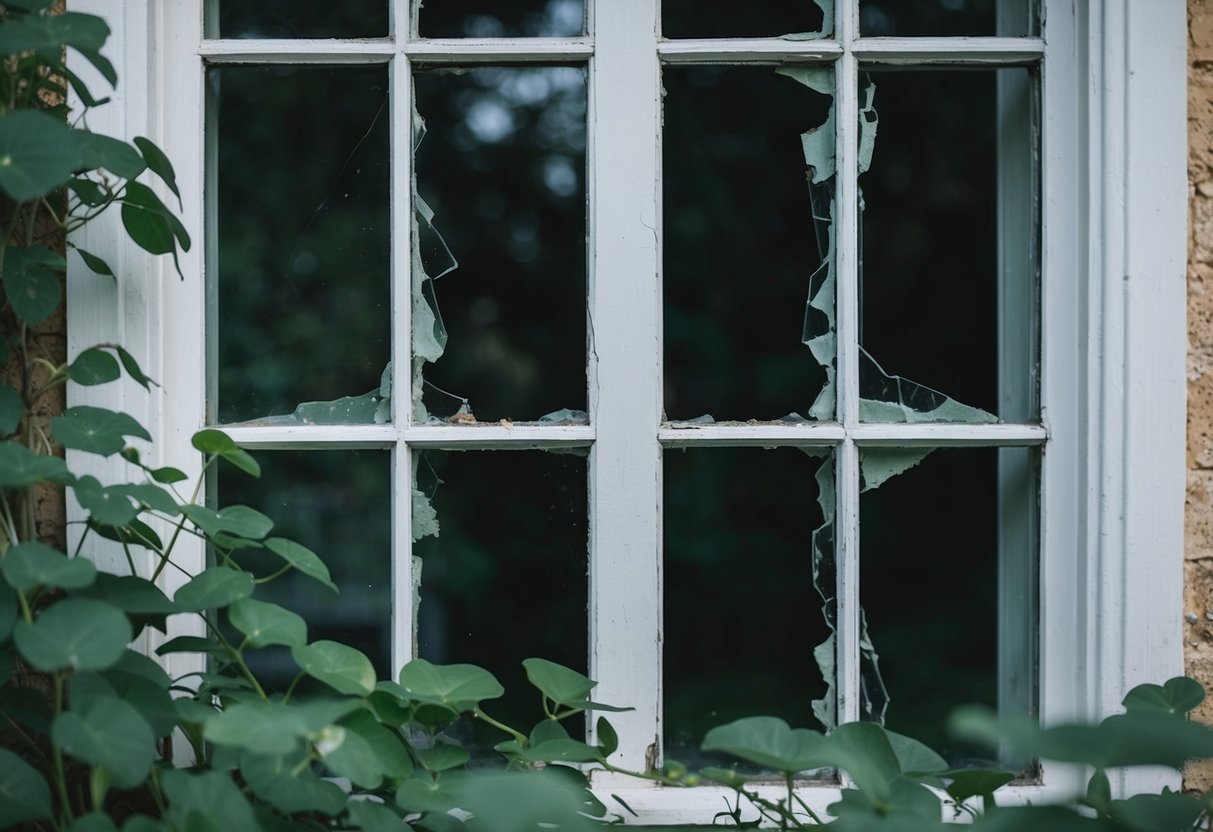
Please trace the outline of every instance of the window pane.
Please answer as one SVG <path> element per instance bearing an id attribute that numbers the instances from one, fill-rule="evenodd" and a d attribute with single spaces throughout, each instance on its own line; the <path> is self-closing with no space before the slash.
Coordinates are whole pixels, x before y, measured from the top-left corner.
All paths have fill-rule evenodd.
<path id="1" fill-rule="evenodd" d="M 587 466 L 585 457 L 530 451 L 508 452 L 456 452 L 418 451 L 417 484 L 424 497 L 415 500 L 413 518 L 415 538 L 421 530 L 418 520 L 427 501 L 437 516 L 438 534 L 419 539 L 412 549 L 421 562 L 418 655 L 436 663 L 470 662 L 489 669 L 505 687 L 506 697 L 483 705 L 493 717 L 525 732 L 543 717 L 537 691 L 528 684 L 520 661 L 530 657 L 546 658 L 585 673 L 588 668 Z M 474 726 L 478 746 L 488 748 L 507 737 L 479 722 Z"/>
<path id="2" fill-rule="evenodd" d="M 832 666 L 826 681 L 813 653 L 820 644 L 832 665 L 833 651 L 821 594 L 815 589 L 814 543 L 829 555 L 817 567 L 833 615 L 834 582 L 832 535 L 818 501 L 823 496 L 833 516 L 832 457 L 814 459 L 798 449 L 700 449 L 664 452 L 664 609 L 663 616 L 664 750 L 667 757 L 695 765 L 713 762 L 697 750 L 706 730 L 742 716 L 764 714 L 780 716 L 794 726 L 819 729 L 816 699 L 832 699 Z M 825 474 L 826 494 L 819 493 L 818 472 Z"/>
<path id="3" fill-rule="evenodd" d="M 860 155 L 861 172 L 868 158 L 871 168 L 860 176 L 862 214 L 861 335 L 861 419 L 872 421 L 1025 421 L 1035 418 L 1038 380 L 1035 133 L 1033 127 L 1034 84 L 1026 69 L 877 72 L 861 79 L 860 104 L 867 108 L 863 123 L 868 142 Z"/>
<path id="4" fill-rule="evenodd" d="M 212 12 L 208 25 L 208 35 L 226 38 L 318 38 L 383 37 L 388 34 L 388 0 L 344 0 L 334 3 L 300 2 L 296 0 L 215 0 L 217 15 Z M 213 31 L 217 22 L 218 32 Z"/>
<path id="5" fill-rule="evenodd" d="M 244 504 L 259 510 L 276 522 L 272 535 L 292 539 L 312 549 L 326 564 L 340 594 L 294 569 L 256 588 L 255 597 L 285 606 L 305 617 L 309 641 L 331 638 L 362 650 L 373 662 L 380 679 L 394 678 L 398 668 L 390 667 L 392 606 L 391 491 L 390 456 L 386 451 L 344 450 L 340 451 L 280 451 L 257 453 L 263 472 L 259 480 L 223 467 L 219 468 L 218 505 Z M 271 687 L 283 691 L 298 672 L 287 648 L 274 647 L 247 653 L 254 672 Z M 260 577 L 271 574 L 285 566 L 283 560 L 263 549 L 242 549 L 233 554 L 238 563 Z"/>
<path id="6" fill-rule="evenodd" d="M 382 374 L 390 356 L 389 253 L 389 116 L 386 68 L 380 67 L 222 68 L 209 71 L 216 161 L 217 229 L 216 343 L 212 347 L 217 363 L 217 400 L 211 407 L 222 423 L 282 415 L 282 421 L 372 422 Z M 366 406 L 332 414 L 327 407 L 295 408 L 302 403 L 324 402 L 357 395 Z"/>
<path id="7" fill-rule="evenodd" d="M 827 377 L 821 363 L 833 364 L 832 339 L 816 358 L 808 331 L 827 316 L 818 306 L 828 294 L 828 310 L 832 318 L 833 296 L 830 261 L 833 170 L 817 169 L 806 188 L 806 135 L 819 139 L 823 160 L 833 165 L 832 72 L 828 67 L 798 68 L 815 87 L 768 67 L 668 67 L 663 75 L 665 116 L 663 170 L 665 408 L 668 419 L 693 419 L 707 413 L 717 420 L 778 419 L 792 413 L 804 418 L 821 393 Z M 825 418 L 834 416 L 831 399 Z"/>
<path id="8" fill-rule="evenodd" d="M 999 36 L 1014 37 L 1033 35 L 1037 33 L 1035 0 L 860 0 L 860 28 L 864 36 Z"/>
<path id="9" fill-rule="evenodd" d="M 428 0 L 420 5 L 419 27 L 422 38 L 575 37 L 584 34 L 585 16 L 584 0 L 512 0 L 508 4 L 497 0 Z"/>
<path id="10" fill-rule="evenodd" d="M 1036 628 L 1037 454 L 1028 448 L 955 450 L 866 449 L 861 456 L 864 492 L 860 502 L 860 593 L 870 638 L 888 694 L 886 727 L 928 743 L 955 765 L 976 764 L 975 749 L 956 744 L 944 730 L 947 713 L 959 704 L 980 703 L 1010 713 L 1034 713 Z"/>
<path id="11" fill-rule="evenodd" d="M 764 2 L 740 4 L 732 0 L 662 0 L 661 21 L 663 36 L 671 38 L 711 38 L 766 37 L 803 33 L 824 36 L 832 34 L 833 0 L 764 0 Z"/>
<path id="12" fill-rule="evenodd" d="M 414 79 L 417 109 L 424 122 L 424 138 L 415 137 L 420 269 L 414 264 L 414 403 L 420 419 L 450 417 L 462 408 L 482 421 L 533 420 L 560 409 L 586 409 L 586 217 L 585 184 L 586 86 L 583 69 L 570 67 L 418 72 Z"/>

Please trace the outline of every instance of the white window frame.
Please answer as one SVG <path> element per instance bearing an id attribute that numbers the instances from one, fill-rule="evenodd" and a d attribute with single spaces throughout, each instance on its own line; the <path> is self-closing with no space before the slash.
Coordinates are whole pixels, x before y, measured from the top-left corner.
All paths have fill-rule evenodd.
<path id="1" fill-rule="evenodd" d="M 825 444 L 837 449 L 841 651 L 857 656 L 858 449 L 866 445 L 1042 445 L 1039 708 L 1046 723 L 1112 713 L 1130 685 L 1181 674 L 1186 320 L 1186 10 L 1184 0 L 1047 0 L 1043 38 L 859 38 L 855 10 L 839 8 L 833 40 L 661 40 L 657 0 L 588 0 L 589 37 L 545 40 L 398 40 L 205 41 L 199 0 L 76 0 L 72 9 L 103 15 L 114 29 L 108 50 L 122 82 L 114 101 L 90 115 L 90 127 L 116 136 L 148 135 L 166 150 L 177 170 L 194 247 L 180 258 L 186 278 L 127 243 L 113 216 L 84 228 L 77 242 L 115 265 L 117 284 L 91 275 L 74 255 L 68 259 L 68 354 L 98 342 L 122 342 L 163 386 L 150 397 L 128 382 L 96 388 L 69 387 L 69 400 L 127 410 L 148 425 L 158 442 L 148 451 L 155 463 L 200 468 L 188 440 L 205 420 L 204 76 L 205 62 L 386 63 L 393 95 L 393 365 L 403 379 L 410 366 L 409 332 L 411 63 L 589 62 L 589 309 L 595 348 L 588 354 L 590 426 L 440 427 L 410 424 L 411 408 L 397 405 L 391 425 L 230 429 L 246 448 L 326 447 L 392 449 L 396 609 L 410 606 L 409 453 L 426 447 L 509 448 L 590 445 L 591 674 L 600 681 L 597 698 L 637 706 L 613 719 L 621 738 L 619 764 L 643 768 L 660 733 L 661 455 L 663 446 Z M 917 60 L 925 56 L 971 65 L 1042 61 L 1042 424 L 866 426 L 857 423 L 857 295 L 854 280 L 838 281 L 840 425 L 661 428 L 660 66 L 682 62 L 769 63 L 792 59 L 836 59 L 840 229 L 854 229 L 858 61 Z M 720 792 L 710 787 L 675 790 L 597 777 L 603 795 L 620 794 L 650 823 L 705 822 L 720 808 Z M 1038 800 L 1074 789 L 1075 772 L 1046 765 L 1042 785 L 1007 789 L 1007 800 Z M 858 666 L 840 666 L 838 688 L 841 718 L 857 717 Z M 396 616 L 394 655 L 397 667 L 414 651 L 408 615 Z M 1113 783 L 1121 793 L 1169 782 L 1162 773 L 1134 771 Z M 856 234 L 841 233 L 838 246 L 839 275 L 854 273 Z M 73 469 L 113 475 L 102 461 L 69 450 Z M 415 31 L 407 0 L 391 0 L 394 26 Z M 805 788 L 810 805 L 820 808 L 837 798 L 835 789 Z M 191 571 L 202 567 L 205 553 L 198 547 L 179 549 Z M 187 617 L 175 617 L 172 635 L 198 626 Z M 72 66 L 81 76 L 101 84 L 88 66 Z M 180 579 L 170 570 L 163 574 L 169 592 Z"/>

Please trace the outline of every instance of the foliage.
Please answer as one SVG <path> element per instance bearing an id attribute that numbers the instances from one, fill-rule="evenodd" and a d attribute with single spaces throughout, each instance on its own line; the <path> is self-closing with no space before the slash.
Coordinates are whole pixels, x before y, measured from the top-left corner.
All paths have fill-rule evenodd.
<path id="1" fill-rule="evenodd" d="M 112 84 L 114 71 L 100 52 L 109 31 L 97 17 L 47 14 L 47 0 L 12 0 L 0 8 L 0 196 L 0 268 L 5 301 L 2 355 L 15 370 L 0 390 L 0 828 L 95 830 L 309 829 L 482 830 L 588 829 L 620 820 L 588 788 L 588 772 L 603 769 L 677 788 L 718 783 L 734 796 L 718 822 L 799 829 L 829 820 L 839 829 L 934 830 L 947 815 L 973 815 L 977 826 L 995 829 L 1179 830 L 1192 828 L 1208 810 L 1209 798 L 1170 793 L 1113 798 L 1109 770 L 1136 765 L 1182 766 L 1186 759 L 1213 755 L 1213 732 L 1186 718 L 1204 694 L 1191 679 L 1137 687 L 1123 700 L 1127 711 L 1095 726 L 1041 727 L 976 711 L 958 712 L 952 728 L 961 736 L 1028 757 L 1091 767 L 1086 792 L 1065 806 L 998 808 L 992 798 L 1012 772 L 952 770 L 927 746 L 870 723 L 845 724 L 827 736 L 768 717 L 748 717 L 708 731 L 702 750 L 732 755 L 746 768 L 691 771 L 669 760 L 661 771 L 625 772 L 609 761 L 619 742 L 609 719 L 597 715 L 593 746 L 580 737 L 590 715 L 622 709 L 593 701 L 594 682 L 577 671 L 535 657 L 522 662 L 543 717 L 526 732 L 486 713 L 505 690 L 480 666 L 411 661 L 391 680 L 378 680 L 369 657 L 339 641 L 309 640 L 307 621 L 289 609 L 258 597 L 262 587 L 290 571 L 335 590 L 324 560 L 301 544 L 274 534 L 274 520 L 247 506 L 200 504 L 204 478 L 220 466 L 258 478 L 259 463 L 219 430 L 201 430 L 192 439 L 203 463 L 194 483 L 178 468 L 146 466 L 133 442 L 151 442 L 150 433 L 128 414 L 75 406 L 50 421 L 49 435 L 32 416 L 44 397 L 69 380 L 85 386 L 118 382 L 123 374 L 146 389 L 153 383 L 123 347 L 98 344 L 59 366 L 36 353 L 30 331 L 60 307 L 64 262 L 54 242 L 117 203 L 130 239 L 152 253 L 173 255 L 189 246 L 189 236 L 155 189 L 178 194 L 170 162 L 148 139 L 126 142 L 67 125 L 63 100 L 70 85 L 87 109 L 99 103 L 63 63 L 64 48 L 76 49 Z M 38 538 L 34 500 L 47 486 L 68 489 L 87 515 L 71 553 Z M 166 634 L 169 615 L 197 616 L 206 635 L 173 637 L 158 649 L 160 656 L 191 655 L 200 669 L 177 677 L 129 645 L 150 628 Z M 156 583 L 187 536 L 206 542 L 215 564 L 192 576 L 169 599 Z M 56 446 L 125 460 L 136 481 L 109 484 L 74 472 L 55 454 Z M 822 818 L 794 787 L 801 773 L 845 771 L 848 785 Z M 286 647 L 298 673 L 285 690 L 269 690 L 249 668 L 252 653 Z M 459 722 L 478 721 L 501 732 L 493 755 L 455 740 Z M 127 552 L 128 574 L 99 572 L 88 555 L 101 540 Z M 81 250 L 82 260 L 105 280 L 115 278 L 107 263 Z M 778 798 L 758 786 L 774 777 L 787 788 Z M 248 569 L 250 552 L 273 564 L 269 570 Z M 141 575 L 135 551 L 150 553 L 151 571 Z"/>

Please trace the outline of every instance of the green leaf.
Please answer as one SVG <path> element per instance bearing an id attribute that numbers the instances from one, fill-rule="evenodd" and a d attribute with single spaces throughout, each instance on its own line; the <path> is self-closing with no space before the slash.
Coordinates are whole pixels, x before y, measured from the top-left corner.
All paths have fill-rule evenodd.
<path id="1" fill-rule="evenodd" d="M 39 542 L 25 542 L 10 548 L 0 566 L 0 571 L 11 586 L 21 592 L 26 593 L 39 586 L 67 589 L 80 589 L 93 583 L 97 573 L 93 563 L 83 558 L 69 559 L 64 553 Z"/>
<path id="2" fill-rule="evenodd" d="M 157 482 L 165 484 L 173 484 L 187 480 L 188 476 L 182 470 L 172 467 L 167 466 L 154 469 L 149 471 L 149 475 Z"/>
<path id="3" fill-rule="evenodd" d="M 355 785 L 367 789 L 376 789 L 382 782 L 384 773 L 377 756 L 371 746 L 358 732 L 344 726 L 333 725 L 322 728 L 314 745 L 323 763 L 334 775 L 347 778 Z"/>
<path id="4" fill-rule="evenodd" d="M 1109 779 L 1104 769 L 1097 769 L 1089 780 L 1087 789 L 1086 800 L 1087 804 L 1103 812 L 1111 800 L 1111 787 Z"/>
<path id="5" fill-rule="evenodd" d="M 172 698 L 166 689 L 160 687 L 146 677 L 114 669 L 101 673 L 121 699 L 131 705 L 147 722 L 157 738 L 167 736 L 176 727 L 177 713 Z"/>
<path id="6" fill-rule="evenodd" d="M 51 819 L 52 807 L 50 789 L 43 777 L 31 766 L 7 748 L 0 747 L 0 828 L 6 828 L 28 822 Z"/>
<path id="7" fill-rule="evenodd" d="M 228 534 L 253 540 L 261 540 L 273 529 L 273 521 L 265 515 L 247 506 L 239 505 L 225 507 L 217 511 L 198 505 L 182 506 L 182 512 L 204 533 L 213 537 L 220 534 Z"/>
<path id="8" fill-rule="evenodd" d="M 336 784 L 319 779 L 306 768 L 297 773 L 293 773 L 300 760 L 293 757 L 263 755 L 243 750 L 240 756 L 240 770 L 244 779 L 256 795 L 284 813 L 317 812 L 333 818 L 345 808 L 346 794 Z"/>
<path id="9" fill-rule="evenodd" d="M 597 683 L 580 673 L 553 662 L 538 658 L 528 658 L 522 662 L 529 681 L 546 696 L 557 704 L 569 704 L 585 701 Z"/>
<path id="10" fill-rule="evenodd" d="M 400 816 L 384 805 L 365 799 L 350 799 L 347 806 L 349 821 L 354 827 L 365 832 L 409 832 L 410 827 L 402 821 Z"/>
<path id="11" fill-rule="evenodd" d="M 145 375 L 140 367 L 133 357 L 127 350 L 120 346 L 115 346 L 114 348 L 124 368 L 129 376 L 146 390 L 150 390 L 149 384 L 155 384 L 155 382 Z"/>
<path id="12" fill-rule="evenodd" d="M 104 768 L 115 785 L 121 788 L 134 788 L 145 779 L 155 755 L 155 739 L 151 728 L 132 705 L 116 697 L 98 696 L 87 700 L 80 710 L 73 709 L 57 716 L 52 729 L 52 737 L 56 746 L 64 753 L 90 764 Z"/>
<path id="13" fill-rule="evenodd" d="M 417 749 L 415 752 L 420 763 L 425 769 L 433 773 L 438 773 L 463 766 L 469 761 L 470 755 L 466 748 L 458 745 L 446 743 L 439 743 L 429 748 Z"/>
<path id="14" fill-rule="evenodd" d="M 249 474 L 256 477 L 260 477 L 260 465 L 223 432 L 215 429 L 205 429 L 195 433 L 191 440 L 194 447 L 205 454 L 214 454 L 224 459 Z"/>
<path id="15" fill-rule="evenodd" d="M 141 152 L 148 168 L 160 178 L 164 183 L 178 198 L 180 204 L 180 193 L 176 182 L 174 169 L 168 157 L 151 141 L 144 137 L 135 137 L 133 141 Z"/>
<path id="16" fill-rule="evenodd" d="M 223 654 L 227 650 L 216 640 L 208 637 L 190 636 L 177 636 L 164 643 L 156 651 L 157 655 L 167 655 L 177 653 L 196 653 Z"/>
<path id="17" fill-rule="evenodd" d="M 9 441 L 0 444 L 0 488 L 24 488 L 42 481 L 64 482 L 70 477 L 63 459 L 36 454 L 17 442 Z"/>
<path id="18" fill-rule="evenodd" d="M 1200 683 L 1188 677 L 1176 677 L 1167 681 L 1161 686 L 1153 684 L 1144 684 L 1134 687 L 1125 697 L 1122 704 L 1128 712 L 1154 712 L 1181 715 L 1186 714 L 1195 708 L 1204 700 L 1205 692 Z"/>
<path id="19" fill-rule="evenodd" d="M 158 552 L 162 552 L 164 546 L 158 535 L 146 524 L 136 519 L 122 526 L 113 526 L 100 523 L 90 518 L 88 527 L 105 539 L 112 540 L 128 545 L 140 546 Z"/>
<path id="20" fill-rule="evenodd" d="M 416 659 L 404 665 L 399 674 L 399 683 L 411 697 L 421 702 L 443 705 L 459 712 L 474 710 L 482 700 L 500 698 L 504 693 L 504 689 L 492 674 L 480 667 L 468 664 L 435 665 L 424 659 Z"/>
<path id="21" fill-rule="evenodd" d="M 101 524 L 113 526 L 124 526 L 135 519 L 139 510 L 128 497 L 123 486 L 102 486 L 94 477 L 86 475 L 72 484 L 72 488 L 81 507 L 90 512 L 91 517 Z"/>
<path id="22" fill-rule="evenodd" d="M 250 597 L 253 590 L 253 579 L 249 573 L 222 566 L 215 566 L 207 569 L 178 589 L 174 597 L 174 603 L 181 611 L 201 611 L 226 606 L 239 599 Z"/>
<path id="23" fill-rule="evenodd" d="M 611 724 L 607 721 L 605 717 L 600 717 L 597 721 L 597 735 L 599 743 L 599 748 L 604 758 L 614 753 L 618 747 L 618 738 L 617 733 Z"/>
<path id="24" fill-rule="evenodd" d="M 275 537 L 264 540 L 265 548 L 277 555 L 301 573 L 318 581 L 338 593 L 338 587 L 331 579 L 329 570 L 320 558 L 311 550 L 304 546 L 288 539 Z"/>
<path id="25" fill-rule="evenodd" d="M 0 584 L 0 641 L 6 640 L 12 632 L 18 615 L 18 604 L 15 592 L 8 585 Z"/>
<path id="26" fill-rule="evenodd" d="M 947 791 L 949 796 L 958 803 L 973 797 L 991 797 L 995 791 L 1015 779 L 1015 773 L 1005 771 L 981 769 L 960 769 L 944 772 L 940 776 L 948 780 Z"/>
<path id="27" fill-rule="evenodd" d="M 52 419 L 52 435 L 65 447 L 106 456 L 110 456 L 122 450 L 125 445 L 125 437 L 132 436 L 151 441 L 151 436 L 137 421 L 127 414 L 90 406 L 77 406 L 68 409 L 61 415 Z"/>
<path id="28" fill-rule="evenodd" d="M 292 647 L 302 647 L 307 642 L 307 627 L 303 617 L 278 605 L 249 598 L 242 598 L 232 602 L 229 611 L 229 620 L 234 627 L 246 636 L 249 644 L 259 648 L 274 645 L 282 645 Z"/>
<path id="29" fill-rule="evenodd" d="M 102 48 L 110 32 L 109 28 L 101 18 L 92 15 L 76 13 L 67 13 L 60 15 L 32 15 L 16 20 L 8 20 L 0 29 L 0 55 L 13 55 L 30 50 L 53 49 L 69 46 L 78 49 L 98 50 Z M 46 4 L 34 3 L 37 8 L 46 8 Z"/>
<path id="30" fill-rule="evenodd" d="M 368 697 L 375 689 L 376 673 L 370 660 L 359 650 L 334 641 L 320 640 L 307 645 L 292 647 L 291 656 L 304 672 L 344 694 Z"/>
<path id="31" fill-rule="evenodd" d="M 205 722 L 204 733 L 207 740 L 217 744 L 241 748 L 260 754 L 275 755 L 285 755 L 293 753 L 299 746 L 299 740 L 309 732 L 309 727 L 302 712 L 296 707 L 275 702 L 252 701 L 233 705 L 216 713 Z"/>
<path id="32" fill-rule="evenodd" d="M 1161 830 L 1181 832 L 1199 828 L 1196 823 L 1205 809 L 1200 798 L 1193 795 L 1167 792 L 1161 794 L 1138 794 L 1123 800 L 1112 801 L 1109 807 L 1109 815 L 1125 828 L 1140 832 L 1157 832 Z"/>
<path id="33" fill-rule="evenodd" d="M 39 110 L 18 109 L 0 118 L 0 189 L 17 202 L 37 199 L 49 194 L 65 184 L 80 163 L 80 156 L 70 128 L 61 120 Z M 8 30 L 19 24 L 7 23 L 0 27 L 0 52 L 9 36 Z"/>
<path id="34" fill-rule="evenodd" d="M 14 639 L 19 651 L 37 669 L 47 672 L 68 668 L 81 670 L 104 669 L 119 660 L 133 634 L 126 616 L 116 608 L 103 602 L 87 599 L 68 599 L 54 604 L 43 611 L 33 624 L 19 620 L 14 631 Z"/>
<path id="35" fill-rule="evenodd" d="M 81 129 L 73 129 L 72 134 L 77 144 L 81 167 L 89 170 L 103 168 L 123 179 L 133 179 L 140 175 L 147 167 L 143 158 L 135 148 L 120 140 Z"/>
<path id="36" fill-rule="evenodd" d="M 550 740 L 536 745 L 523 751 L 521 755 L 524 759 L 537 762 L 543 761 L 550 762 L 556 761 L 580 763 L 593 762 L 602 760 L 604 756 L 600 750 L 583 742 L 569 738 Z"/>
<path id="37" fill-rule="evenodd" d="M 409 776 L 414 768 L 412 760 L 398 732 L 381 724 L 370 712 L 359 709 L 341 721 L 341 725 L 348 730 L 352 730 L 364 739 L 376 757 L 378 767 L 386 777 L 396 780 Z"/>
<path id="38" fill-rule="evenodd" d="M 6 294 L 15 314 L 23 321 L 31 326 L 35 326 L 47 318 L 59 305 L 63 296 L 63 287 L 57 272 L 65 268 L 61 258 L 42 246 L 30 247 L 11 247 L 4 253 L 3 284 Z M 0 183 L 4 168 L 0 165 Z M 7 119 L 0 118 L 0 128 Z"/>
<path id="39" fill-rule="evenodd" d="M 909 775 L 916 775 L 942 772 L 948 769 L 946 761 L 934 751 L 924 744 L 914 739 L 885 729 L 884 733 L 896 756 L 901 773 Z"/>
<path id="40" fill-rule="evenodd" d="M 181 512 L 180 505 L 170 492 L 150 483 L 128 484 L 113 486 L 112 488 L 142 505 L 170 516 L 178 516 Z"/>
<path id="41" fill-rule="evenodd" d="M 418 771 L 410 778 L 402 782 L 396 790 L 396 804 L 407 811 L 444 813 L 450 809 L 457 807 L 458 794 L 456 790 L 460 780 L 465 776 L 463 772 L 454 772 L 437 780 L 426 772 Z"/>
<path id="42" fill-rule="evenodd" d="M 75 819 L 67 832 L 118 832 L 118 828 L 108 815 L 98 812 L 94 812 Z"/>
<path id="43" fill-rule="evenodd" d="M 146 185 L 133 181 L 127 183 L 122 200 L 121 218 L 128 234 L 135 243 L 152 254 L 173 253 L 175 264 L 177 246 L 183 251 L 189 251 L 191 243 L 187 231 L 180 221 Z M 179 264 L 176 269 L 181 274 Z"/>
<path id="44" fill-rule="evenodd" d="M 160 776 L 161 786 L 169 801 L 169 818 L 174 828 L 190 832 L 202 828 L 191 824 L 193 818 L 206 819 L 214 830 L 244 831 L 256 832 L 260 827 L 245 796 L 227 773 L 218 771 L 193 772 L 182 769 L 167 768 Z"/>
<path id="45" fill-rule="evenodd" d="M 0 435 L 8 435 L 16 432 L 25 413 L 24 403 L 19 393 L 11 386 L 7 384 L 0 384 Z"/>
<path id="46" fill-rule="evenodd" d="M 482 771 L 469 774 L 458 782 L 459 807 L 471 812 L 480 822 L 496 832 L 529 832 L 554 825 L 564 832 L 585 832 L 601 828 L 599 823 L 584 816 L 587 800 L 586 790 L 552 772 L 517 772 Z"/>
<path id="47" fill-rule="evenodd" d="M 709 730 L 700 745 L 703 751 L 724 752 L 767 769 L 793 773 L 826 765 L 821 762 L 825 749 L 825 737 L 808 729 L 791 729 L 783 719 L 767 716 L 756 716 L 740 719 Z"/>
<path id="48" fill-rule="evenodd" d="M 74 177 L 68 181 L 68 187 L 83 204 L 89 207 L 99 207 L 110 201 L 110 195 L 97 183 L 84 177 Z M 107 264 L 97 258 L 98 264 L 104 266 L 106 270 L 101 271 L 89 262 L 89 258 L 84 258 L 90 269 L 99 273 L 113 275 Z M 83 257 L 85 253 L 77 247 Z"/>
<path id="49" fill-rule="evenodd" d="M 119 378 L 121 373 L 118 362 L 114 357 L 104 350 L 95 347 L 82 351 L 68 368 L 69 378 L 76 383 L 87 386 L 96 385 L 113 381 Z"/>

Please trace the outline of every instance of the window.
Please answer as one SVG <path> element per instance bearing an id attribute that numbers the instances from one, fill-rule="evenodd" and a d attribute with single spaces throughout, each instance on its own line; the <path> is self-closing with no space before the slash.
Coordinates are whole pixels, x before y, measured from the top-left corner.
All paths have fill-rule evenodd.
<path id="1" fill-rule="evenodd" d="M 1044 1 L 1037 17 L 1026 2 L 771 4 L 769 17 L 675 0 L 601 0 L 519 3 L 493 18 L 472 2 L 323 4 L 315 19 L 279 3 L 129 4 L 109 14 L 127 94 L 97 129 L 153 135 L 177 164 L 187 226 L 207 229 L 178 282 L 91 229 L 87 247 L 139 276 L 113 289 L 70 274 L 69 323 L 74 344 L 121 339 L 167 383 L 143 415 L 178 465 L 194 429 L 217 421 L 264 461 L 265 483 L 216 485 L 224 500 L 281 500 L 292 523 L 313 525 L 327 556 L 354 540 L 367 561 L 348 560 L 342 606 L 317 604 L 313 629 L 333 626 L 394 669 L 417 652 L 494 664 L 505 648 L 588 665 L 600 700 L 637 706 L 617 719 L 621 764 L 641 768 L 667 750 L 691 748 L 703 689 L 730 705 L 710 644 L 739 638 L 763 670 L 789 649 L 799 651 L 768 688 L 831 721 L 877 716 L 917 669 L 929 691 L 948 662 L 973 664 L 991 700 L 1050 719 L 1110 710 L 1128 685 L 1178 671 L 1182 501 L 1184 168 L 1183 5 Z M 757 163 L 775 183 L 757 193 L 739 186 L 735 153 L 713 156 L 698 145 L 763 141 L 783 129 L 805 134 L 788 169 Z M 710 789 L 670 792 L 601 780 L 653 822 L 708 820 L 720 805 Z M 696 549 L 714 510 L 736 519 L 726 540 L 764 544 L 715 564 Z M 931 635 L 932 612 L 949 604 L 985 617 L 967 633 Z M 749 591 L 773 593 L 774 637 L 739 599 Z M 506 629 L 527 593 L 543 600 L 541 618 Z M 452 256 L 483 281 L 479 296 L 447 274 Z M 980 565 L 935 560 L 937 550 L 984 549 Z M 989 227 L 985 237 L 956 240 L 955 214 Z M 1066 783 L 1066 771 L 1047 767 L 1027 797 Z M 947 659 L 938 639 L 970 639 L 976 653 Z M 485 367 L 504 338 L 520 362 Z M 494 568 L 446 557 L 491 549 Z M 526 179 L 494 203 L 483 184 Z M 696 187 L 717 176 L 718 214 Z M 778 91 L 788 106 L 743 108 Z M 331 505 L 352 507 L 356 523 L 325 515 Z M 537 563 L 531 540 L 561 554 Z M 479 204 L 449 188 L 475 182 Z M 815 802 L 830 803 L 828 787 L 806 787 Z M 792 366 L 764 386 L 760 369 Z M 700 628 L 686 620 L 709 604 Z"/>

